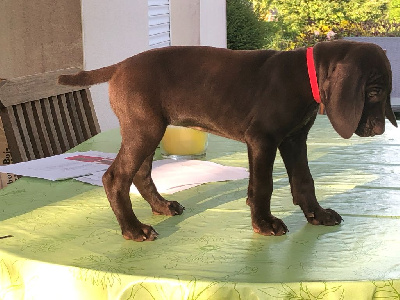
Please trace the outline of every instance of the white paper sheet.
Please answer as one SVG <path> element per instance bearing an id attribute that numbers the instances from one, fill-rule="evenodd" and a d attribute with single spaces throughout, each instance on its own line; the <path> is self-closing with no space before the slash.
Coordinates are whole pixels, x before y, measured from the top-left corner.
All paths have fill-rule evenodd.
<path id="1" fill-rule="evenodd" d="M 41 178 L 54 181 L 72 178 L 107 170 L 109 166 L 116 156 L 114 153 L 106 153 L 94 151 L 90 151 L 86 152 L 82 152 L 68 153 L 35 160 L 2 166 L 0 166 L 0 172 L 9 173 L 25 176 Z"/>
<path id="2" fill-rule="evenodd" d="M 51 180 L 61 180 L 71 178 L 76 180 L 94 185 L 102 186 L 102 177 L 104 173 L 115 158 L 117 154 L 92 151 L 82 152 L 68 153 L 31 161 L 4 166 L 0 166 L 0 172 L 11 173 L 24 176 L 41 178 Z M 245 168 L 224 166 L 216 163 L 206 161 L 194 160 L 176 160 L 166 159 L 153 162 L 152 177 L 155 184 L 159 192 L 170 194 L 209 182 L 233 180 L 248 178 L 248 172 Z M 139 194 L 139 193 L 133 184 L 129 192 Z"/>
<path id="3" fill-rule="evenodd" d="M 152 177 L 158 191 L 161 193 L 171 194 L 180 191 L 209 182 L 233 180 L 248 178 L 248 172 L 245 168 L 224 166 L 213 162 L 194 160 L 176 160 L 166 159 L 153 162 Z M 104 172 L 98 172 L 94 174 L 77 178 L 76 180 L 100 186 L 102 185 L 101 178 Z M 130 191 L 132 193 L 139 194 L 138 190 L 132 184 Z"/>

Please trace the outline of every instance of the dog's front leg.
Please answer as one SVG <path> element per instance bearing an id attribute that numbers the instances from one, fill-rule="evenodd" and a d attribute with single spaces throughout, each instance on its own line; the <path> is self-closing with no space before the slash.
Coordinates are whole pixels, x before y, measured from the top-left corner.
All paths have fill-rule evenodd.
<path id="1" fill-rule="evenodd" d="M 323 209 L 319 204 L 316 198 L 315 193 L 314 182 L 308 166 L 307 153 L 307 147 L 306 143 L 308 130 L 304 130 L 296 134 L 285 138 L 279 147 L 280 152 L 285 164 L 289 178 L 294 204 L 299 205 L 301 208 L 309 223 L 316 225 L 333 225 L 340 224 L 342 220 L 341 216 L 332 209 Z"/>
<path id="2" fill-rule="evenodd" d="M 262 137 L 256 138 L 258 137 L 246 137 L 247 148 L 248 146 L 249 165 L 250 177 L 249 182 L 247 203 L 250 207 L 251 211 L 252 225 L 255 232 L 264 235 L 277 235 L 277 236 L 285 234 L 288 230 L 283 221 L 273 216 L 270 209 L 270 203 L 273 187 L 272 171 L 277 148 L 275 144 Z"/>

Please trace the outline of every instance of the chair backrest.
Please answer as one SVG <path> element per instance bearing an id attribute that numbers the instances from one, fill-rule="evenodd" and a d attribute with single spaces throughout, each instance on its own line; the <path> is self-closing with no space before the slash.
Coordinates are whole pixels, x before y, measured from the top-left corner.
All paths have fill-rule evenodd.
<path id="1" fill-rule="evenodd" d="M 70 149 L 100 132 L 99 126 L 88 87 L 73 87 L 58 85 L 56 80 L 60 74 L 76 73 L 79 69 L 66 69 L 13 79 L 0 81 L 0 113 L 13 163 L 45 157 L 62 153 Z"/>

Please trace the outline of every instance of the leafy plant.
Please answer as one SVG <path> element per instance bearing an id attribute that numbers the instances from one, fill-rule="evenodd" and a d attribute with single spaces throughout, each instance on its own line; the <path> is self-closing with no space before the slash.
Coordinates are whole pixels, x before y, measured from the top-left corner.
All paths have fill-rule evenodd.
<path id="1" fill-rule="evenodd" d="M 311 45 L 319 41 L 330 40 L 340 38 L 347 36 L 400 36 L 400 0 L 379 0 L 373 1 L 365 0 L 339 1 L 335 2 L 324 0 L 297 0 L 293 1 L 275 0 L 251 0 L 255 11 L 259 17 L 266 23 L 265 28 L 264 48 L 284 50 L 292 49 L 298 47 Z"/>
<path id="2" fill-rule="evenodd" d="M 240 50 L 250 50 L 263 48 L 264 44 L 265 29 L 264 24 L 253 9 L 252 4 L 247 0 L 227 0 L 227 45 L 229 49 Z"/>
<path id="3" fill-rule="evenodd" d="M 400 0 L 391 0 L 389 4 L 389 20 L 396 22 L 400 22 Z"/>

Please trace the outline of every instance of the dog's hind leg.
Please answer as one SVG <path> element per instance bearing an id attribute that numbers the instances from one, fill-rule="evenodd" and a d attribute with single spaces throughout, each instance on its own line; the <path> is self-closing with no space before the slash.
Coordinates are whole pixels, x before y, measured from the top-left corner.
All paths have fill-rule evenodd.
<path id="1" fill-rule="evenodd" d="M 157 214 L 170 216 L 179 215 L 183 213 L 184 207 L 175 201 L 168 201 L 161 196 L 157 190 L 152 179 L 151 174 L 153 157 L 153 153 L 145 159 L 140 168 L 133 179 L 133 182 L 142 196 L 150 205 L 154 214 Z"/>
<path id="2" fill-rule="evenodd" d="M 124 239 L 131 239 L 136 241 L 153 240 L 157 237 L 157 233 L 151 226 L 141 223 L 133 212 L 132 205 L 129 195 L 130 187 L 133 181 L 135 175 L 145 160 L 154 151 L 162 137 L 164 130 L 154 125 L 150 131 L 148 127 L 142 126 L 137 122 L 132 122 L 136 124 L 121 124 L 121 130 L 122 142 L 121 147 L 117 156 L 113 163 L 103 176 L 103 184 L 111 207 L 115 214 L 121 228 Z"/>

